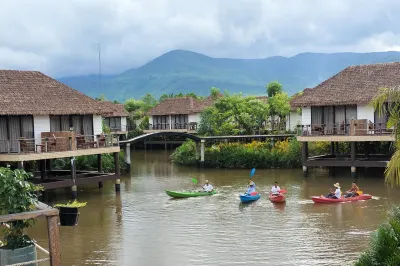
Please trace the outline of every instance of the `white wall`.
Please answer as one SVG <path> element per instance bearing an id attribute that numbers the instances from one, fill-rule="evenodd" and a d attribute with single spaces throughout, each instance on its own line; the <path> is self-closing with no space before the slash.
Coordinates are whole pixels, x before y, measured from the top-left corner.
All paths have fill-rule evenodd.
<path id="1" fill-rule="evenodd" d="M 294 131 L 297 129 L 297 125 L 302 125 L 302 115 L 300 114 L 296 111 L 291 111 L 287 118 L 286 129 L 288 131 Z"/>
<path id="2" fill-rule="evenodd" d="M 93 133 L 96 137 L 96 135 L 100 135 L 102 132 L 102 122 L 103 120 L 101 116 L 97 115 L 93 115 L 93 132 L 95 133 Z"/>
<path id="3" fill-rule="evenodd" d="M 374 123 L 374 110 L 373 106 L 367 105 L 357 105 L 357 119 L 367 119 L 373 123 Z"/>
<path id="4" fill-rule="evenodd" d="M 304 125 L 311 125 L 311 107 L 309 106 L 307 107 L 302 107 L 302 115 L 301 124 Z"/>
<path id="5" fill-rule="evenodd" d="M 188 116 L 188 120 L 189 124 L 191 122 L 195 122 L 199 124 L 201 119 L 200 118 L 200 113 L 196 113 L 194 114 L 189 114 Z"/>
<path id="6" fill-rule="evenodd" d="M 121 131 L 127 131 L 127 117 L 121 117 Z"/>
<path id="7" fill-rule="evenodd" d="M 50 118 L 48 115 L 44 115 L 36 116 L 37 115 L 33 116 L 34 124 L 34 132 L 35 144 L 41 144 L 41 133 L 44 132 L 50 132 Z"/>

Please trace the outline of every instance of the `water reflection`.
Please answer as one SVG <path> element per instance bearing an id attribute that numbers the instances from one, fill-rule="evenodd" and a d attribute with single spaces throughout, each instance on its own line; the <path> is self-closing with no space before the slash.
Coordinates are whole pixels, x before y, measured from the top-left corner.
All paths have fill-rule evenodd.
<path id="1" fill-rule="evenodd" d="M 386 220 L 387 212 L 391 205 L 400 203 L 400 190 L 385 187 L 382 178 L 359 176 L 358 181 L 360 189 L 375 196 L 379 200 L 334 204 L 315 204 L 310 200 L 311 196 L 325 194 L 337 181 L 346 189 L 354 181 L 345 174 L 330 178 L 325 170 L 311 171 L 309 178 L 303 178 L 301 170 L 257 170 L 253 178 L 262 197 L 257 201 L 247 204 L 241 204 L 238 195 L 244 192 L 249 176 L 249 170 L 208 169 L 174 166 L 169 162 L 169 153 L 164 151 L 134 151 L 132 155 L 132 176 L 121 179 L 121 194 L 115 194 L 114 181 L 104 182 L 104 189 L 98 189 L 96 185 L 79 187 L 79 200 L 89 203 L 82 209 L 78 227 L 60 228 L 63 265 L 200 265 L 231 265 L 236 264 L 261 265 L 348 265 L 368 244 L 370 232 L 376 229 L 378 225 Z M 175 200 L 166 195 L 165 190 L 191 190 L 199 188 L 207 178 L 220 193 L 212 196 Z M 286 202 L 273 204 L 268 199 L 268 192 L 275 181 L 287 189 Z M 46 247 L 47 243 L 46 222 L 40 222 L 28 233 Z M 70 189 L 49 191 L 44 200 L 52 203 L 64 201 L 70 197 Z M 199 185 L 193 186 L 192 178 L 198 179 Z"/>

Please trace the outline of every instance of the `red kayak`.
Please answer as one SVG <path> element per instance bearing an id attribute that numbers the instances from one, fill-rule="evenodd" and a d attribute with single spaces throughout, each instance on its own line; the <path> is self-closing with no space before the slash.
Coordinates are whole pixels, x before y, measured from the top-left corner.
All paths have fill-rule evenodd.
<path id="1" fill-rule="evenodd" d="M 278 203 L 285 202 L 285 196 L 282 194 L 274 195 L 270 193 L 269 198 L 270 201 L 276 203 Z"/>
<path id="2" fill-rule="evenodd" d="M 314 203 L 330 203 L 345 202 L 349 202 L 363 200 L 367 200 L 372 198 L 372 195 L 366 194 L 361 194 L 360 196 L 345 198 L 343 196 L 339 199 L 327 198 L 323 196 L 313 196 L 312 199 Z"/>

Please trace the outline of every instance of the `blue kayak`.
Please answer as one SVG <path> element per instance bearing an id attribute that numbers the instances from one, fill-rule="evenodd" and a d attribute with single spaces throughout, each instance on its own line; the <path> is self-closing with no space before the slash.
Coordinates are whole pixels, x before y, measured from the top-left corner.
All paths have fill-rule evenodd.
<path id="1" fill-rule="evenodd" d="M 260 194 L 255 194 L 257 195 L 241 195 L 239 196 L 242 203 L 245 203 L 258 200 L 260 198 Z"/>

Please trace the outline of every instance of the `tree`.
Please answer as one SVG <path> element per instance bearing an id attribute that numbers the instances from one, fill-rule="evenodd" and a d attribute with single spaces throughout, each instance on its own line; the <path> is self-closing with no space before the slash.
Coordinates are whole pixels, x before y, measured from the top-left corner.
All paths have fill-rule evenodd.
<path id="1" fill-rule="evenodd" d="M 107 100 L 106 99 L 106 98 L 104 94 L 100 94 L 100 96 L 95 98 L 95 100 L 102 102 Z"/>
<path id="2" fill-rule="evenodd" d="M 216 100 L 220 94 L 220 90 L 218 88 L 214 87 L 212 87 L 210 91 L 211 98 L 214 100 Z"/>
<path id="3" fill-rule="evenodd" d="M 129 114 L 129 119 L 132 121 L 138 120 L 144 117 L 144 112 L 143 110 L 145 105 L 143 101 L 139 100 L 136 100 L 132 98 L 125 101 L 125 108 Z"/>
<path id="4" fill-rule="evenodd" d="M 222 97 L 217 100 L 214 105 L 205 109 L 202 113 L 199 128 L 199 134 L 208 135 L 235 135 L 240 133 L 245 134 L 254 134 L 254 128 L 261 125 L 268 115 L 269 111 L 269 106 L 254 97 L 244 97 L 240 94 L 235 94 Z"/>
<path id="5" fill-rule="evenodd" d="M 274 115 L 278 115 L 281 118 L 285 118 L 290 112 L 290 98 L 287 93 L 281 92 L 276 94 L 273 97 L 269 98 L 268 102 L 270 106 L 270 113 Z"/>
<path id="6" fill-rule="evenodd" d="M 400 211 L 399 207 L 396 207 L 391 210 L 391 214 L 388 223 L 380 226 L 377 231 L 372 234 L 370 247 L 367 251 L 362 254 L 358 260 L 354 265 L 357 266 L 373 266 L 400 265 L 400 252 L 399 248 L 400 244 Z"/>
<path id="7" fill-rule="evenodd" d="M 378 110 L 379 116 L 387 112 L 388 116 L 387 128 L 393 128 L 395 132 L 393 132 L 395 139 L 394 145 L 395 151 L 391 158 L 385 171 L 385 181 L 388 185 L 393 186 L 400 186 L 400 133 L 398 129 L 400 124 L 400 89 L 396 87 L 391 89 L 385 88 L 381 89 L 378 95 L 372 102 L 374 108 Z M 385 104 L 390 101 L 389 105 Z"/>
<path id="8" fill-rule="evenodd" d="M 142 100 L 144 104 L 143 109 L 144 112 L 146 112 L 158 104 L 158 102 L 153 95 L 152 95 L 148 93 L 146 95 L 142 97 Z"/>
<path id="9" fill-rule="evenodd" d="M 267 86 L 267 93 L 268 97 L 272 97 L 276 95 L 278 93 L 282 92 L 282 84 L 281 84 L 277 81 L 271 81 L 273 82 L 269 82 Z"/>

